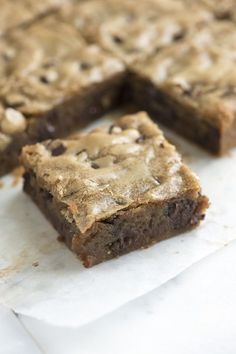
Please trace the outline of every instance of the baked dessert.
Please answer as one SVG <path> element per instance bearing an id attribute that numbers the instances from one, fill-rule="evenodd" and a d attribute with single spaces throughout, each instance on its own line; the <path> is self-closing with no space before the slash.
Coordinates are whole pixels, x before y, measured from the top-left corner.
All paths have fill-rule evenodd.
<path id="1" fill-rule="evenodd" d="M 185 5 L 179 1 L 171 0 L 140 0 L 137 7 L 137 2 L 133 0 L 92 0 L 79 3 L 75 2 L 75 3 L 64 6 L 58 14 L 58 18 L 66 22 L 71 24 L 81 32 L 83 33 L 87 40 L 94 42 L 100 27 L 104 23 L 111 20 L 115 16 L 123 15 L 128 18 L 135 18 L 144 16 L 148 17 L 155 16 L 158 14 L 179 13 L 185 9 Z"/>
<path id="2" fill-rule="evenodd" d="M 157 117 L 160 121 L 201 146 L 218 155 L 223 154 L 236 145 L 236 68 L 235 45 L 232 34 L 227 35 L 233 40 L 227 42 L 227 36 L 225 32 L 225 38 L 221 46 L 218 40 L 211 41 L 213 31 L 210 36 L 201 37 L 201 33 L 195 36 L 192 40 L 170 46 L 141 64 L 135 64 L 130 78 L 132 87 L 129 91 L 139 108 L 147 110 L 153 117 Z M 217 32 L 223 40 L 224 33 Z"/>
<path id="3" fill-rule="evenodd" d="M 179 233 L 196 227 L 203 218 L 208 204 L 208 199 L 202 195 L 198 180 L 188 167 L 184 165 L 174 147 L 167 142 L 158 127 L 150 120 L 146 113 L 140 113 L 126 116 L 117 121 L 115 125 L 96 129 L 86 134 L 81 134 L 68 140 L 50 140 L 34 145 L 24 147 L 21 159 L 26 171 L 24 178 L 24 191 L 28 193 L 66 242 L 67 246 L 81 258 L 85 267 L 89 267 L 104 261 L 140 248 L 146 247 Z"/>
<path id="4" fill-rule="evenodd" d="M 50 138 L 64 136 L 75 129 L 80 128 L 93 119 L 99 117 L 113 107 L 119 102 L 120 90 L 124 80 L 125 68 L 121 62 L 95 45 L 88 46 L 74 28 L 64 23 L 56 21 L 53 17 L 46 18 L 24 30 L 14 31 L 5 38 L 0 41 L 0 175 L 5 174 L 18 164 L 18 154 L 23 145 Z"/>
<path id="5" fill-rule="evenodd" d="M 98 44 L 106 50 L 113 54 L 127 64 L 140 60 L 155 52 L 161 48 L 168 45 L 172 42 L 178 41 L 185 37 L 189 32 L 203 23 L 211 21 L 213 17 L 211 13 L 201 7 L 195 6 L 195 11 L 190 15 L 181 2 L 171 0 L 165 1 L 150 0 L 139 2 L 139 6 L 132 0 L 124 0 L 120 1 L 108 0 L 95 0 L 74 6 L 67 6 L 61 9 L 58 13 L 58 18 L 62 21 L 71 24 L 81 32 L 89 42 Z"/>
<path id="6" fill-rule="evenodd" d="M 3 35 L 13 28 L 20 26 L 26 25 L 42 16 L 47 14 L 59 8 L 60 5 L 66 3 L 66 0 L 39 0 L 41 1 L 33 0 L 1 0 L 0 23 L 0 35 Z"/>
<path id="7" fill-rule="evenodd" d="M 140 61 L 153 54 L 154 56 L 161 49 L 168 46 L 172 43 L 181 41 L 191 33 L 197 30 L 199 26 L 212 20 L 212 15 L 208 12 L 204 10 L 197 10 L 191 15 L 189 15 L 189 11 L 184 10 L 179 13 L 171 13 L 158 12 L 135 17 L 128 17 L 124 15 L 118 15 L 102 24 L 96 34 L 95 41 L 106 50 L 114 54 L 128 65 L 133 62 Z"/>
<path id="8" fill-rule="evenodd" d="M 84 37 L 90 42 L 94 42 L 94 37 L 101 24 L 103 23 L 114 15 L 122 12 L 127 15 L 133 10 L 134 6 L 133 0 L 123 0 L 119 1 L 115 0 L 91 0 L 89 1 L 85 1 L 81 3 L 75 2 L 71 4 L 68 4 L 59 11 L 57 15 L 58 20 L 63 21 L 72 25 L 80 32 L 78 33 L 83 33 Z"/>

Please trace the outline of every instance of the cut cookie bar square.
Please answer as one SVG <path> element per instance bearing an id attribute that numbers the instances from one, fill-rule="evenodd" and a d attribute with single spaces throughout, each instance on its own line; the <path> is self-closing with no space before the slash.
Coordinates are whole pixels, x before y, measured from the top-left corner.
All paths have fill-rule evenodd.
<path id="1" fill-rule="evenodd" d="M 121 62 L 95 45 L 88 46 L 74 28 L 51 17 L 46 18 L 24 30 L 13 31 L 7 38 L 0 40 L 0 175 L 6 173 L 17 165 L 19 151 L 23 145 L 50 138 L 63 136 L 97 118 L 118 104 L 120 95 L 120 90 L 124 80 L 125 68 Z"/>
<path id="2" fill-rule="evenodd" d="M 148 111 L 153 117 L 157 117 L 161 122 L 213 153 L 219 155 L 223 154 L 236 145 L 236 76 L 235 43 L 232 23 L 219 23 L 200 29 L 191 39 L 164 49 L 154 57 L 148 59 L 143 63 L 134 65 L 131 80 L 132 89 L 128 90 L 133 94 L 133 99 L 140 108 Z"/>
<path id="3" fill-rule="evenodd" d="M 26 171 L 24 178 L 24 191 L 28 193 L 66 242 L 67 246 L 81 258 L 85 267 L 90 267 L 99 263 L 141 248 L 150 246 L 157 242 L 193 228 L 197 226 L 203 218 L 208 204 L 208 199 L 202 195 L 198 179 L 182 161 L 174 146 L 170 145 L 165 139 L 161 131 L 149 118 L 145 113 L 141 113 L 125 116 L 118 120 L 115 125 L 98 128 L 86 134 L 82 134 L 69 140 L 50 140 L 23 148 L 22 161 Z"/>

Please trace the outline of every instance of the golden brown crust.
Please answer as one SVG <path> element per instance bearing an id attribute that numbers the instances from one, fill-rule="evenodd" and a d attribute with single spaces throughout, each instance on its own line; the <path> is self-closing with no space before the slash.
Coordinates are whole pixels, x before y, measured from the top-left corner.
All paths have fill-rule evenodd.
<path id="1" fill-rule="evenodd" d="M 212 14 L 203 7 L 195 6 L 191 14 L 180 1 L 169 0 L 165 1 L 148 0 L 139 2 L 139 7 L 134 0 L 124 0 L 120 1 L 112 0 L 94 0 L 73 6 L 65 6 L 57 15 L 60 20 L 71 24 L 91 42 L 98 44 L 128 64 L 138 60 L 142 60 L 149 55 L 166 46 L 173 42 L 186 37 L 189 32 L 197 28 L 200 24 L 211 21 L 213 18 Z"/>
<path id="2" fill-rule="evenodd" d="M 143 204 L 161 202 L 167 199 L 176 198 L 181 196 L 194 199 L 199 197 L 200 189 L 198 179 L 183 163 L 175 148 L 166 141 L 158 127 L 150 120 L 146 113 L 126 116 L 117 121 L 115 126 L 99 128 L 91 132 L 69 140 L 56 140 L 30 146 L 23 148 L 22 161 L 25 168 L 36 176 L 37 184 L 52 195 L 58 202 L 63 203 L 65 207 L 62 212 L 67 220 L 74 221 L 81 232 L 86 232 L 95 222 L 106 218 L 121 210 Z"/>

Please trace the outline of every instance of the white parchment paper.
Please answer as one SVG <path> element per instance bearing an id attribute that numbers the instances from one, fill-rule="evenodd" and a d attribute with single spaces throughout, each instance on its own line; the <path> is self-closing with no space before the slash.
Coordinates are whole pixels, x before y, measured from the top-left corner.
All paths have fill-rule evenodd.
<path id="1" fill-rule="evenodd" d="M 95 354 L 158 354 L 236 354 L 236 306 L 235 302 L 236 294 L 236 269 L 235 265 L 236 247 L 236 241 L 232 241 L 228 246 L 199 262 L 162 286 L 127 304 L 110 314 L 81 328 L 65 328 L 53 326 L 25 316 L 19 318 L 32 336 L 38 340 L 42 349 L 48 354 Z"/>
<path id="2" fill-rule="evenodd" d="M 0 302 L 19 313 L 34 317 L 54 325 L 77 327 L 92 321 L 116 309 L 126 303 L 154 289 L 175 276 L 194 263 L 228 244 L 232 240 L 236 239 L 236 227 L 235 206 L 236 192 L 235 188 L 236 170 L 236 151 L 221 159 L 214 158 L 171 134 L 170 139 L 175 142 L 184 157 L 201 179 L 204 193 L 208 195 L 212 203 L 205 222 L 196 230 L 160 243 L 146 250 L 138 251 L 89 269 L 85 269 L 75 255 L 70 252 L 65 246 L 57 241 L 57 234 L 30 199 L 22 191 L 21 183 L 12 188 L 12 177 L 3 178 L 4 187 L 0 189 Z"/>

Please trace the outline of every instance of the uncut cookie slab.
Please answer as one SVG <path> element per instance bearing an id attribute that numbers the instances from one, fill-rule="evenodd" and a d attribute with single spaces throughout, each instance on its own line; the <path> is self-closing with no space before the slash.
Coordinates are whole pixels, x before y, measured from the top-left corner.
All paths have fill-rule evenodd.
<path id="1" fill-rule="evenodd" d="M 40 16 L 45 15 L 53 10 L 56 10 L 61 5 L 67 1 L 65 0 L 42 0 L 38 1 L 32 0 L 1 0 L 0 21 L 0 35 L 3 35 L 13 28 L 20 26 L 25 25 L 39 18 Z"/>
<path id="2" fill-rule="evenodd" d="M 197 178 L 182 161 L 174 146 L 168 143 L 159 129 L 149 118 L 146 114 L 141 112 L 135 115 L 128 115 L 117 121 L 115 125 L 98 128 L 87 134 L 77 136 L 69 140 L 50 140 L 23 148 L 22 161 L 26 170 L 24 178 L 24 191 L 28 193 L 66 242 L 67 246 L 81 258 L 85 267 L 89 267 L 104 261 L 124 254 L 137 249 L 149 246 L 157 242 L 182 232 L 196 227 L 203 218 L 208 202 L 207 198 L 201 195 L 201 189 Z"/>
<path id="3" fill-rule="evenodd" d="M 133 99 L 140 108 L 148 110 L 153 117 L 157 116 L 160 121 L 211 152 L 218 155 L 223 154 L 236 145 L 236 83 L 234 25 L 230 23 L 223 23 L 219 22 L 203 28 L 193 35 L 191 39 L 164 49 L 154 57 L 150 58 L 141 65 L 139 64 L 133 66 L 133 75 L 131 79 Z"/>
<path id="4" fill-rule="evenodd" d="M 125 69 L 122 63 L 95 45 L 88 46 L 75 29 L 65 23 L 61 23 L 50 17 L 46 18 L 24 30 L 13 31 L 7 38 L 0 40 L 0 175 L 6 173 L 17 165 L 19 151 L 23 145 L 53 137 L 64 136 L 75 129 L 83 126 L 96 117 L 100 116 L 119 102 L 120 89 L 123 84 Z"/>

